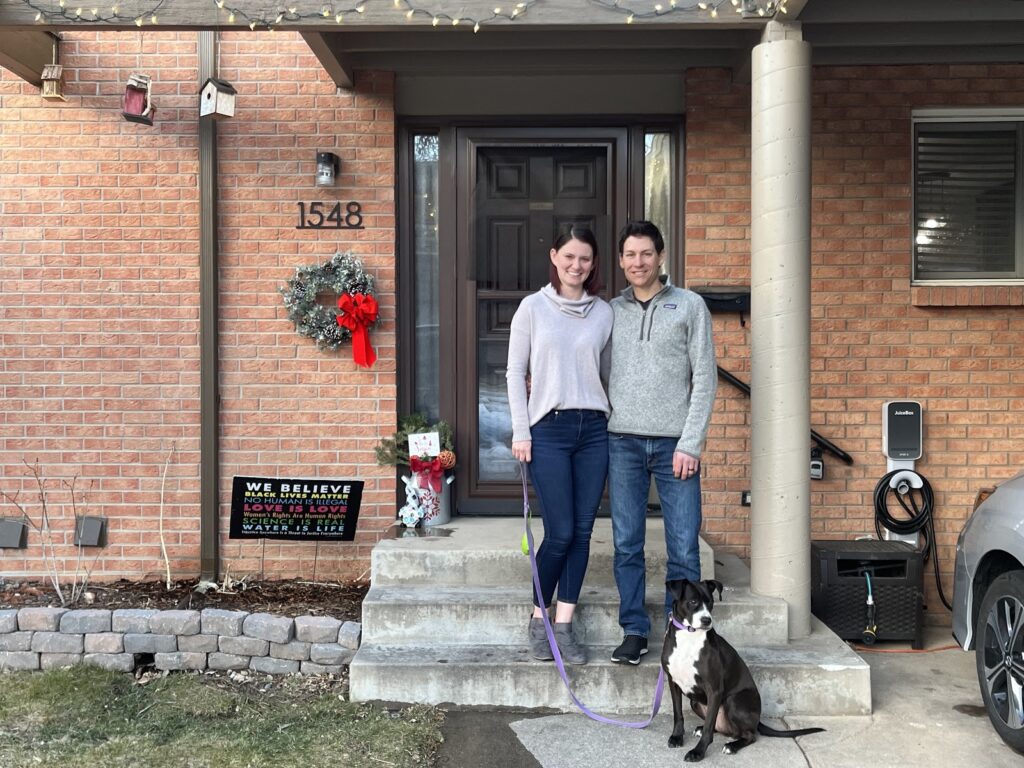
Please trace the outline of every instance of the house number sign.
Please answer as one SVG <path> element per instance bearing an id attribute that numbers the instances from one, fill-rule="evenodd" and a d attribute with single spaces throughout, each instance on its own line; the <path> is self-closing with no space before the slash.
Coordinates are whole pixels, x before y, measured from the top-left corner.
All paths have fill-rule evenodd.
<path id="1" fill-rule="evenodd" d="M 364 229 L 363 216 L 361 210 L 361 204 L 355 201 L 346 203 L 343 210 L 341 202 L 335 203 L 328 213 L 326 209 L 331 203 L 315 202 L 298 202 L 298 223 L 295 229 Z"/>

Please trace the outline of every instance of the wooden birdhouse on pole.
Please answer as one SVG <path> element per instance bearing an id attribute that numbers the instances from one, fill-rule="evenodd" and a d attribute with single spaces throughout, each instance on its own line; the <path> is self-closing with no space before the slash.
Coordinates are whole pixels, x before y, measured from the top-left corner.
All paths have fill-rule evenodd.
<path id="1" fill-rule="evenodd" d="M 201 90 L 200 117 L 209 117 L 216 119 L 234 116 L 234 112 L 236 91 L 231 84 L 221 79 L 209 77 Z"/>
<path id="2" fill-rule="evenodd" d="M 58 64 L 52 64 L 43 66 L 42 77 L 42 84 L 40 93 L 43 99 L 65 101 L 67 100 L 63 93 L 64 87 L 63 66 Z"/>
<path id="3" fill-rule="evenodd" d="M 51 37 L 52 55 L 50 65 L 44 65 L 41 76 L 41 88 L 40 93 L 43 99 L 65 101 L 64 88 L 63 66 L 59 64 L 59 52 L 60 36 L 55 33 L 49 33 Z"/>

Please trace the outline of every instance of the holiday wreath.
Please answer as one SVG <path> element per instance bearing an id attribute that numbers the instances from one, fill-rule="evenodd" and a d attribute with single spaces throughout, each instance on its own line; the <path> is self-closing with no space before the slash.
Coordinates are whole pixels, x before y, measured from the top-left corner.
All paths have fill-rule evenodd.
<path id="1" fill-rule="evenodd" d="M 377 303 L 373 296 L 374 280 L 351 253 L 337 253 L 332 259 L 322 264 L 297 268 L 295 276 L 288 281 L 288 286 L 280 289 L 289 318 L 295 325 L 297 332 L 314 340 L 319 348 L 336 350 L 349 339 L 353 339 L 353 357 L 358 365 L 371 366 L 376 358 L 369 343 L 367 330 L 376 324 L 378 313 Z M 319 302 L 319 296 L 334 295 L 338 297 L 338 311 Z"/>

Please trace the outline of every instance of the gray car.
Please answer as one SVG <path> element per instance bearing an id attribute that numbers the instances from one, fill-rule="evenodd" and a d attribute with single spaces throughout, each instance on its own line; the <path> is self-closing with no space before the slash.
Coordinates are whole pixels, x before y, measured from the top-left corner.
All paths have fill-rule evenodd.
<path id="1" fill-rule="evenodd" d="M 978 505 L 962 530 L 957 543 L 954 583 L 953 616 L 953 634 L 964 650 L 975 650 L 977 671 L 982 695 L 990 719 L 995 729 L 1007 744 L 1019 752 L 1024 753 L 1024 471 L 1001 485 Z"/>

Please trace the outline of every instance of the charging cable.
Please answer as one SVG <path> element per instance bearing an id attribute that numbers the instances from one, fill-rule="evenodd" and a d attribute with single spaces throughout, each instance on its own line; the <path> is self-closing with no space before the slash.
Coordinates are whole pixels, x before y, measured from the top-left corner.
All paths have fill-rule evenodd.
<path id="1" fill-rule="evenodd" d="M 931 557 L 939 597 L 947 609 L 953 609 L 943 590 L 936 547 L 933 515 L 934 497 L 932 489 L 926 478 L 916 472 L 900 469 L 888 473 L 880 479 L 874 491 L 875 528 L 879 539 L 883 539 L 882 527 L 900 535 L 908 535 L 921 532 L 923 559 L 926 564 Z M 908 519 L 897 520 L 889 513 L 888 498 L 892 492 Z"/>

